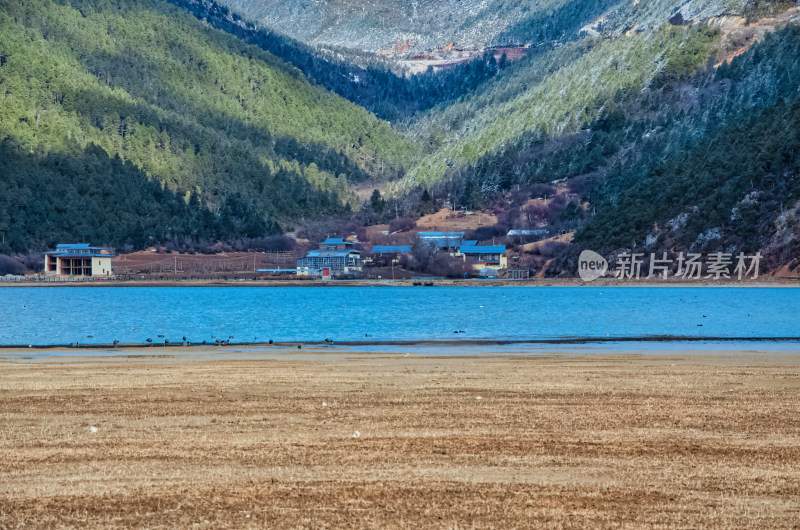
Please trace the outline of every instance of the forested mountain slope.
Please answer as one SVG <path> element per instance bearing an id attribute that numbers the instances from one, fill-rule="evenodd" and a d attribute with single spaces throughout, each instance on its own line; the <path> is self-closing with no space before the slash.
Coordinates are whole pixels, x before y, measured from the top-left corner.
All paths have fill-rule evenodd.
<path id="1" fill-rule="evenodd" d="M 116 157 L 141 169 L 143 174 L 185 198 L 196 197 L 201 205 L 219 212 L 227 197 L 237 193 L 249 208 L 260 213 L 263 227 L 275 226 L 275 222 L 339 212 L 350 197 L 349 183 L 367 178 L 390 178 L 401 170 L 403 161 L 413 155 L 414 147 L 374 115 L 308 82 L 298 71 L 269 54 L 207 26 L 174 6 L 157 0 L 79 0 L 58 2 L 47 0 L 11 0 L 0 2 L 0 137 L 23 152 L 43 157 L 52 154 L 80 157 L 92 146 L 98 146 L 111 158 Z"/>
<path id="2" fill-rule="evenodd" d="M 349 2 L 345 0 L 314 0 L 310 1 L 284 0 L 221 0 L 224 4 L 247 18 L 267 27 L 279 30 L 304 42 L 319 45 L 333 45 L 373 51 L 390 48 L 398 39 L 411 40 L 421 49 L 442 46 L 455 39 L 460 45 L 476 47 L 486 42 L 487 37 L 499 33 L 504 26 L 504 20 L 489 15 L 495 1 L 491 0 L 421 0 L 413 3 L 407 0 L 384 0 L 372 2 Z"/>
<path id="3" fill-rule="evenodd" d="M 397 63 L 374 54 L 339 48 L 321 48 L 306 44 L 276 31 L 260 27 L 212 0 L 168 0 L 202 20 L 274 55 L 299 69 L 308 79 L 365 108 L 379 117 L 393 122 L 407 118 L 443 102 L 450 102 L 462 97 L 468 97 L 473 90 L 509 64 L 500 65 L 489 53 L 483 60 L 469 61 L 438 72 L 429 71 L 413 75 L 403 75 L 403 68 Z"/>
<path id="4" fill-rule="evenodd" d="M 599 43 L 581 42 L 548 53 L 570 54 L 577 59 L 547 61 L 547 54 L 533 61 L 534 69 L 509 73 L 505 92 L 496 86 L 479 92 L 475 100 L 438 109 L 409 128 L 425 132 L 428 143 L 440 145 L 432 156 L 410 172 L 407 179 L 434 182 L 435 193 L 453 195 L 459 204 L 473 209 L 491 204 L 505 190 L 561 181 L 589 207 L 568 210 L 570 225 L 577 228 L 573 246 L 550 271 L 574 274 L 576 253 L 585 248 L 607 253 L 635 249 L 657 252 L 763 252 L 769 268 L 800 264 L 800 234 L 796 220 L 800 205 L 800 27 L 793 25 L 780 29 L 732 60 L 714 68 L 716 31 L 703 25 L 688 27 L 665 27 L 654 33 Z M 454 126 L 450 131 L 440 129 L 443 122 Z M 582 62 L 594 53 L 596 60 Z"/>
<path id="5" fill-rule="evenodd" d="M 408 133 L 436 150 L 408 172 L 407 181 L 412 185 L 430 185 L 464 167 L 478 163 L 481 158 L 502 149 L 523 137 L 540 139 L 565 137 L 576 133 L 595 118 L 605 102 L 619 92 L 638 91 L 659 80 L 691 72 L 710 57 L 717 36 L 715 31 L 702 25 L 683 28 L 672 26 L 617 39 L 586 39 L 539 52 L 525 64 L 500 74 L 479 88 L 472 97 L 448 106 L 440 106 L 418 117 L 406 126 Z"/>
<path id="6" fill-rule="evenodd" d="M 178 245 L 203 243 L 210 245 L 218 241 L 230 241 L 242 238 L 256 238 L 276 232 L 280 228 L 253 208 L 238 194 L 228 195 L 215 213 L 202 205 L 195 194 L 189 201 L 150 179 L 139 168 L 116 157 L 111 157 L 98 146 L 88 146 L 82 153 L 34 155 L 8 139 L 0 142 L 0 173 L 4 190 L 0 194 L 0 229 L 3 252 L 24 252 L 43 248 L 64 241 L 98 241 L 120 247 L 142 248 L 153 244 L 174 243 Z"/>
<path id="7" fill-rule="evenodd" d="M 371 2 L 351 2 L 344 0 L 219 0 L 226 6 L 248 19 L 310 44 L 339 46 L 348 48 L 373 51 L 390 49 L 399 40 L 415 43 L 411 49 L 419 51 L 444 46 L 453 41 L 458 47 L 477 48 L 492 44 L 540 44 L 572 40 L 578 37 L 584 27 L 596 33 L 619 35 L 630 30 L 647 30 L 656 28 L 680 12 L 682 20 L 702 20 L 727 15 L 761 16 L 775 8 L 786 8 L 792 0 L 773 1 L 757 0 L 434 0 L 386 0 Z"/>
<path id="8" fill-rule="evenodd" d="M 699 252 L 764 252 L 772 269 L 787 263 L 800 264 L 800 225 L 796 220 L 800 210 L 800 27 L 791 26 L 766 37 L 765 41 L 717 70 L 697 77 L 691 87 L 681 87 L 682 93 L 691 89 L 688 109 L 674 114 L 655 97 L 631 103 L 639 112 L 599 131 L 596 140 L 605 150 L 628 149 L 628 153 L 608 168 L 606 177 L 588 188 L 586 195 L 598 213 L 575 237 L 580 246 L 609 250 L 636 246 L 653 251 L 684 249 Z M 653 109 L 649 116 L 640 111 Z"/>
<path id="9" fill-rule="evenodd" d="M 417 6 L 452 16 L 444 35 L 490 25 L 494 29 L 471 34 L 484 43 L 531 44 L 522 60 L 497 60 L 489 53 L 440 72 L 398 78 L 384 63 L 332 48 L 322 50 L 250 23 L 210 0 L 0 0 L 0 167 L 13 197 L 0 200 L 0 232 L 11 235 L 0 251 L 43 247 L 72 232 L 100 244 L 141 245 L 152 239 L 211 240 L 262 236 L 304 217 L 330 218 L 362 206 L 361 218 L 388 223 L 390 212 L 372 212 L 355 197 L 354 183 L 394 193 L 391 216 L 417 215 L 420 197 L 448 198 L 462 208 L 520 208 L 510 197 L 515 192 L 523 202 L 554 183 L 571 193 L 569 208 L 546 216 L 551 229 L 576 230 L 575 244 L 552 262 L 551 272 L 574 272 L 574 258 L 582 247 L 609 253 L 622 249 L 764 251 L 773 265 L 786 263 L 797 250 L 797 148 L 800 65 L 800 12 L 751 28 L 747 23 L 796 5 L 785 0 L 642 0 L 635 2 L 572 0 L 498 0 Z M 354 6 L 321 0 L 312 5 L 278 0 L 275 15 L 318 8 L 320 22 Z M 82 197 L 100 215 L 104 204 L 115 213 L 78 221 L 65 214 Z M 401 9 L 401 4 L 361 5 L 365 17 L 374 9 Z M 122 198 L 138 181 L 142 188 L 128 204 Z M 233 0 L 225 4 L 243 9 L 263 4 Z M 119 172 L 120 187 L 101 181 Z M 388 31 L 365 33 L 365 38 L 386 38 Z M 522 219 L 505 211 L 504 219 Z"/>

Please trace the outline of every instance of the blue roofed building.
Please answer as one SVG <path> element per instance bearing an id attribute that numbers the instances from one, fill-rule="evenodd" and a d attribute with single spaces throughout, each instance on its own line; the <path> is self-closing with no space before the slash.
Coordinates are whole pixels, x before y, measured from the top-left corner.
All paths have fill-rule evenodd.
<path id="1" fill-rule="evenodd" d="M 418 237 L 424 242 L 428 243 L 434 246 L 439 250 L 444 250 L 453 253 L 457 252 L 458 248 L 464 244 L 463 238 L 465 233 L 460 231 L 456 232 L 431 232 L 423 231 L 418 233 Z"/>
<path id="2" fill-rule="evenodd" d="M 297 274 L 301 276 L 320 276 L 324 278 L 347 276 L 360 276 L 363 272 L 363 266 L 364 262 L 361 256 L 361 252 L 352 248 L 353 244 L 342 239 L 335 239 L 329 238 L 319 244 L 319 248 L 309 251 L 306 256 L 297 261 Z"/>
<path id="3" fill-rule="evenodd" d="M 353 247 L 353 243 L 352 243 L 341 238 L 328 238 L 319 244 L 319 248 L 329 250 L 344 249 Z"/>
<path id="4" fill-rule="evenodd" d="M 472 245 L 466 246 L 459 247 L 459 254 L 463 256 L 464 260 L 472 265 L 473 269 L 477 271 L 481 271 L 486 268 L 499 270 L 507 268 L 507 264 L 506 249 L 505 245 L 490 245 L 482 246 Z"/>
<path id="5" fill-rule="evenodd" d="M 371 251 L 371 259 L 374 265 L 381 266 L 389 265 L 398 263 L 401 255 L 409 254 L 411 247 L 408 245 L 374 245 Z"/>
<path id="6" fill-rule="evenodd" d="M 418 236 L 422 239 L 463 239 L 465 233 L 462 231 L 452 231 L 448 232 L 436 231 L 419 231 Z"/>
<path id="7" fill-rule="evenodd" d="M 375 245 L 372 249 L 372 254 L 398 254 L 409 253 L 411 248 L 409 245 Z"/>
<path id="8" fill-rule="evenodd" d="M 58 244 L 55 251 L 45 252 L 45 265 L 44 270 L 46 275 L 55 276 L 110 277 L 112 273 L 111 259 L 112 255 L 107 251 L 101 248 L 83 244 Z"/>

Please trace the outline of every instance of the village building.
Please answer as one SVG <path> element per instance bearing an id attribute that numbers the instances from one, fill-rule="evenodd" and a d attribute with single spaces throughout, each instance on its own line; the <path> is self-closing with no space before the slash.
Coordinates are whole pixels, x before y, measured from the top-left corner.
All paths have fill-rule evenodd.
<path id="1" fill-rule="evenodd" d="M 328 238 L 319 244 L 319 249 L 330 250 L 334 250 L 352 248 L 354 244 L 341 238 Z"/>
<path id="2" fill-rule="evenodd" d="M 407 245 L 376 245 L 372 248 L 369 259 L 372 265 L 377 266 L 382 266 L 397 265 L 402 255 L 411 253 L 410 252 L 411 247 Z"/>
<path id="3" fill-rule="evenodd" d="M 45 252 L 45 275 L 56 276 L 108 277 L 112 276 L 111 255 L 108 251 L 98 247 L 92 247 L 88 244 L 58 244 L 55 251 Z"/>
<path id="4" fill-rule="evenodd" d="M 433 245 L 439 251 L 444 251 L 454 255 L 458 253 L 458 249 L 462 246 L 470 246 L 475 245 L 478 241 L 468 241 L 464 240 L 464 232 L 419 232 L 418 237 L 424 242 Z"/>
<path id="5" fill-rule="evenodd" d="M 474 270 L 478 271 L 482 271 L 487 268 L 498 270 L 507 269 L 507 264 L 506 249 L 505 245 L 478 246 L 474 245 L 460 247 L 459 252 L 467 263 L 471 264 Z"/>
<path id="6" fill-rule="evenodd" d="M 432 241 L 445 241 L 450 242 L 463 240 L 464 235 L 464 231 L 452 231 L 448 232 L 436 231 L 419 231 L 418 236 L 421 240 Z"/>
<path id="7" fill-rule="evenodd" d="M 513 229 L 508 231 L 507 237 L 521 242 L 526 241 L 538 241 L 549 237 L 549 230 L 545 229 L 530 229 L 526 230 L 522 229 Z"/>
<path id="8" fill-rule="evenodd" d="M 306 256 L 297 261 L 297 276 L 309 276 L 313 275 L 328 278 L 335 276 L 358 276 L 362 275 L 364 262 L 361 256 L 361 252 L 352 248 L 353 244 L 342 239 L 333 239 L 329 238 L 319 244 L 319 248 L 308 252 Z"/>

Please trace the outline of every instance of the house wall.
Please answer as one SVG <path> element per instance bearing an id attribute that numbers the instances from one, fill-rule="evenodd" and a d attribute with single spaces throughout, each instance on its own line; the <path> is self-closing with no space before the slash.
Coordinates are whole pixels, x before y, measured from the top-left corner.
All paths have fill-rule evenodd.
<path id="1" fill-rule="evenodd" d="M 369 259 L 371 260 L 369 264 L 377 266 L 388 266 L 394 264 L 398 264 L 403 253 L 381 253 L 372 255 Z"/>
<path id="2" fill-rule="evenodd" d="M 52 256 L 45 254 L 45 274 L 57 274 L 57 260 Z"/>
<path id="3" fill-rule="evenodd" d="M 92 257 L 92 276 L 110 276 L 112 273 L 111 265 L 111 261 L 110 257 Z"/>
<path id="4" fill-rule="evenodd" d="M 112 275 L 111 261 L 111 257 L 71 257 L 47 256 L 45 266 L 45 274 L 50 275 L 63 275 L 103 277 L 108 277 Z"/>
<path id="5" fill-rule="evenodd" d="M 358 254 L 353 253 L 345 257 L 318 257 L 308 256 L 299 260 L 297 264 L 297 274 L 300 276 L 306 276 L 310 274 L 310 269 L 330 269 L 330 273 L 336 276 L 362 272 L 362 267 L 363 261 Z"/>
<path id="6" fill-rule="evenodd" d="M 496 254 L 494 255 L 464 255 L 466 261 L 472 265 L 474 270 L 479 271 L 484 268 L 503 269 L 507 269 L 507 258 L 505 254 Z"/>
<path id="7" fill-rule="evenodd" d="M 61 275 L 78 276 L 89 276 L 91 273 L 92 262 L 90 257 L 63 257 L 59 256 L 58 259 L 57 273 Z"/>

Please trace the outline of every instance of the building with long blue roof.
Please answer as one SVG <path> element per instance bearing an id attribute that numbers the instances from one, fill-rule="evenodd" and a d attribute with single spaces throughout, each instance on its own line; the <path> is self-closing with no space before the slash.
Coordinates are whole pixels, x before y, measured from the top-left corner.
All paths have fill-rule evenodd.
<path id="1" fill-rule="evenodd" d="M 465 232 L 461 231 L 419 231 L 418 236 L 422 239 L 463 239 Z"/>
<path id="2" fill-rule="evenodd" d="M 411 248 L 409 245 L 374 245 L 371 252 L 373 254 L 398 254 L 409 253 Z"/>
<path id="3" fill-rule="evenodd" d="M 438 250 L 446 250 L 454 254 L 460 246 L 464 245 L 464 231 L 451 231 L 447 232 L 439 231 L 432 232 L 428 231 L 422 231 L 418 233 L 419 240 L 434 246 Z"/>
<path id="4" fill-rule="evenodd" d="M 487 245 L 483 246 L 473 245 L 459 247 L 459 254 L 461 254 L 466 262 L 471 264 L 475 270 L 480 271 L 486 268 L 490 268 L 499 270 L 507 268 L 507 264 L 506 249 L 505 245 Z"/>

